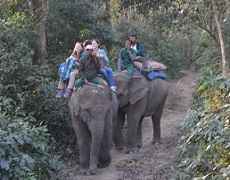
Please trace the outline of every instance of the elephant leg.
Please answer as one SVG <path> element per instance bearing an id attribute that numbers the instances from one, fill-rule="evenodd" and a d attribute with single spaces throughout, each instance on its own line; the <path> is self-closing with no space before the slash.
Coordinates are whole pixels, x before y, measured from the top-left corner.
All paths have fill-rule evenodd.
<path id="1" fill-rule="evenodd" d="M 92 120 L 91 127 L 90 131 L 91 131 L 92 140 L 90 156 L 90 173 L 91 175 L 95 175 L 97 173 L 97 169 L 99 154 L 102 142 L 104 132 L 105 122 L 105 117 L 99 116 L 101 117 L 96 117 L 96 118 Z"/>
<path id="2" fill-rule="evenodd" d="M 80 174 L 87 175 L 89 175 L 89 168 L 90 156 L 90 152 L 91 136 L 88 127 L 82 120 L 83 119 L 78 118 L 78 119 L 73 120 L 74 129 L 77 136 L 78 145 L 79 149 L 80 159 L 81 168 Z"/>
<path id="3" fill-rule="evenodd" d="M 133 153 L 137 153 L 139 149 L 137 147 L 137 133 L 139 122 L 141 118 L 139 114 L 134 114 L 137 113 L 138 113 L 138 111 L 134 111 L 132 112 L 127 114 L 128 128 L 128 133 L 127 146 L 126 153 L 130 154 Z"/>
<path id="4" fill-rule="evenodd" d="M 153 133 L 153 137 L 152 144 L 160 144 L 161 142 L 161 131 L 160 124 L 161 118 L 163 111 L 165 103 L 166 98 L 165 98 L 158 107 L 155 114 L 152 117 L 153 128 L 154 132 Z"/>
<path id="5" fill-rule="evenodd" d="M 113 120 L 112 113 L 113 112 L 109 111 L 106 118 L 105 125 L 104 133 L 100 150 L 99 155 L 99 164 L 98 162 L 99 167 L 107 167 L 111 162 L 111 158 L 110 151 L 112 140 L 113 123 Z"/>
<path id="6" fill-rule="evenodd" d="M 113 137 L 115 145 L 117 150 L 123 150 L 123 149 L 125 146 L 125 141 L 122 134 L 122 130 L 124 125 L 125 119 L 125 114 L 120 111 L 118 111 L 117 117 L 114 124 Z"/>
<path id="7" fill-rule="evenodd" d="M 138 125 L 137 136 L 137 147 L 140 148 L 142 147 L 142 124 L 144 117 L 141 117 L 141 119 Z"/>

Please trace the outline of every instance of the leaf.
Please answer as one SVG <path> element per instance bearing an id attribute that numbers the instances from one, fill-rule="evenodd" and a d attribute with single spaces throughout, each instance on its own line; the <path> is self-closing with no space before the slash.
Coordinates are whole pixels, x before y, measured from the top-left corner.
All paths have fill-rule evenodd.
<path id="1" fill-rule="evenodd" d="M 206 89 L 207 86 L 205 85 L 201 85 L 198 89 L 198 91 L 202 91 L 202 90 Z"/>
<path id="2" fill-rule="evenodd" d="M 9 165 L 7 161 L 3 160 L 1 162 L 1 168 L 7 170 L 9 170 Z"/>

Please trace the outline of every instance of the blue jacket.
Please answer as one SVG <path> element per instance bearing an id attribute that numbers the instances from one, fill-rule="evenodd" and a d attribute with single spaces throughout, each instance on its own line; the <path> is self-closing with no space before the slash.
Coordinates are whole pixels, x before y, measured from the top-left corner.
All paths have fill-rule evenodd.
<path id="1" fill-rule="evenodd" d="M 99 49 L 98 57 L 101 53 L 102 54 L 104 55 L 104 59 L 103 59 L 106 65 L 107 64 L 109 63 L 109 59 L 106 54 L 104 50 L 103 49 Z"/>

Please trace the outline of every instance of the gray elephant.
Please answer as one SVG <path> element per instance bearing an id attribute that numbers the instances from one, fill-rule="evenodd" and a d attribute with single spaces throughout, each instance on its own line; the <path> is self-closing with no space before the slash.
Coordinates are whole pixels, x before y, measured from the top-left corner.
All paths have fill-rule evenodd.
<path id="1" fill-rule="evenodd" d="M 74 129 L 77 137 L 79 149 L 81 169 L 80 173 L 83 175 L 95 175 L 97 172 L 97 166 L 102 167 L 108 166 L 111 162 L 110 147 L 112 142 L 112 138 L 113 124 L 116 118 L 118 106 L 118 102 L 115 94 L 110 90 L 108 86 L 91 84 L 92 85 L 85 84 L 75 92 L 74 91 L 69 102 L 69 110 L 72 120 Z"/>
<path id="2" fill-rule="evenodd" d="M 116 84 L 118 88 L 116 94 L 118 99 L 119 105 L 117 117 L 114 126 L 113 138 L 117 149 L 122 150 L 126 145 L 126 153 L 136 153 L 142 145 L 142 130 L 141 132 L 143 118 L 148 116 L 152 116 L 153 128 L 154 132 L 153 137 L 152 144 L 161 142 L 160 131 L 160 122 L 165 103 L 168 93 L 168 86 L 167 81 L 161 78 L 157 78 L 152 81 L 147 80 L 144 76 L 137 71 L 135 71 L 133 77 L 128 77 L 127 73 L 123 72 L 116 73 L 114 77 Z M 128 127 L 127 134 L 127 141 L 126 144 L 122 134 L 122 130 L 126 116 L 127 118 Z"/>

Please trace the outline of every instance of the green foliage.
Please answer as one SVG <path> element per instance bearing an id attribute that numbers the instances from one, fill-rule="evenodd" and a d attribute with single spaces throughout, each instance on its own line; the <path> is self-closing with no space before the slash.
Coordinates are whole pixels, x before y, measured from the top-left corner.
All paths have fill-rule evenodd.
<path id="1" fill-rule="evenodd" d="M 1 74 L 0 79 L 0 96 L 7 97 L 4 103 L 5 103 L 11 100 L 20 108 L 15 107 L 13 110 L 11 106 L 7 106 L 5 111 L 13 117 L 15 116 L 15 111 L 24 117 L 24 118 L 33 116 L 36 120 L 29 123 L 33 125 L 28 125 L 28 131 L 34 127 L 40 126 L 41 123 L 47 126 L 53 138 L 62 144 L 66 144 L 66 136 L 70 137 L 71 142 L 75 139 L 71 133 L 74 134 L 68 114 L 67 103 L 66 101 L 58 101 L 55 97 L 58 82 L 51 79 L 53 75 L 51 69 L 48 67 L 41 67 L 41 68 L 32 65 L 32 60 L 33 50 L 31 47 L 31 42 L 34 38 L 31 38 L 30 27 L 26 25 L 26 21 L 22 18 L 13 18 L 9 21 L 2 20 L 0 23 L 0 29 L 2 33 L 0 35 L 0 70 Z M 44 165 L 47 164 L 44 156 Z M 39 160 L 43 160 L 42 154 Z M 57 75 L 57 69 L 56 72 L 55 78 Z M 4 119 L 5 122 L 8 119 Z M 44 133 L 44 138 L 46 137 Z"/>
<path id="2" fill-rule="evenodd" d="M 102 44 L 106 46 L 106 48 L 110 49 L 114 43 L 114 32 L 112 28 L 101 21 L 106 15 L 102 9 L 95 7 L 91 0 L 81 0 L 68 2 L 57 0 L 51 0 L 49 4 L 49 13 L 47 25 L 47 41 L 48 53 L 52 55 L 59 53 L 59 55 L 67 54 L 69 55 L 74 47 L 75 43 L 78 41 L 84 42 L 85 40 L 90 39 L 98 38 Z"/>
<path id="3" fill-rule="evenodd" d="M 230 158 L 229 154 L 230 150 L 230 128 L 229 124 L 230 116 L 230 103 L 229 105 L 230 97 L 230 80 L 223 79 L 219 76 L 215 77 L 211 76 L 208 81 L 204 78 L 199 78 L 198 81 L 200 84 L 199 93 L 196 98 L 197 102 L 192 109 L 189 110 L 181 126 L 188 132 L 181 138 L 180 147 L 178 147 L 178 159 L 180 162 L 174 174 L 175 176 L 181 179 L 195 178 L 212 179 L 226 179 L 226 177 L 230 177 L 230 165 L 229 167 Z"/>
<path id="4" fill-rule="evenodd" d="M 1 119 L 0 124 L 0 142 L 1 140 L 0 149 L 0 175 L 1 179 L 44 179 L 54 177 L 56 171 L 61 170 L 64 166 L 60 164 L 56 156 L 50 154 L 53 147 L 50 145 L 51 140 L 47 127 L 41 125 L 34 126 L 35 119 L 31 115 L 25 116 L 24 112 L 19 105 L 17 108 L 17 103 L 11 99 L 0 96 L 0 115 Z"/>

